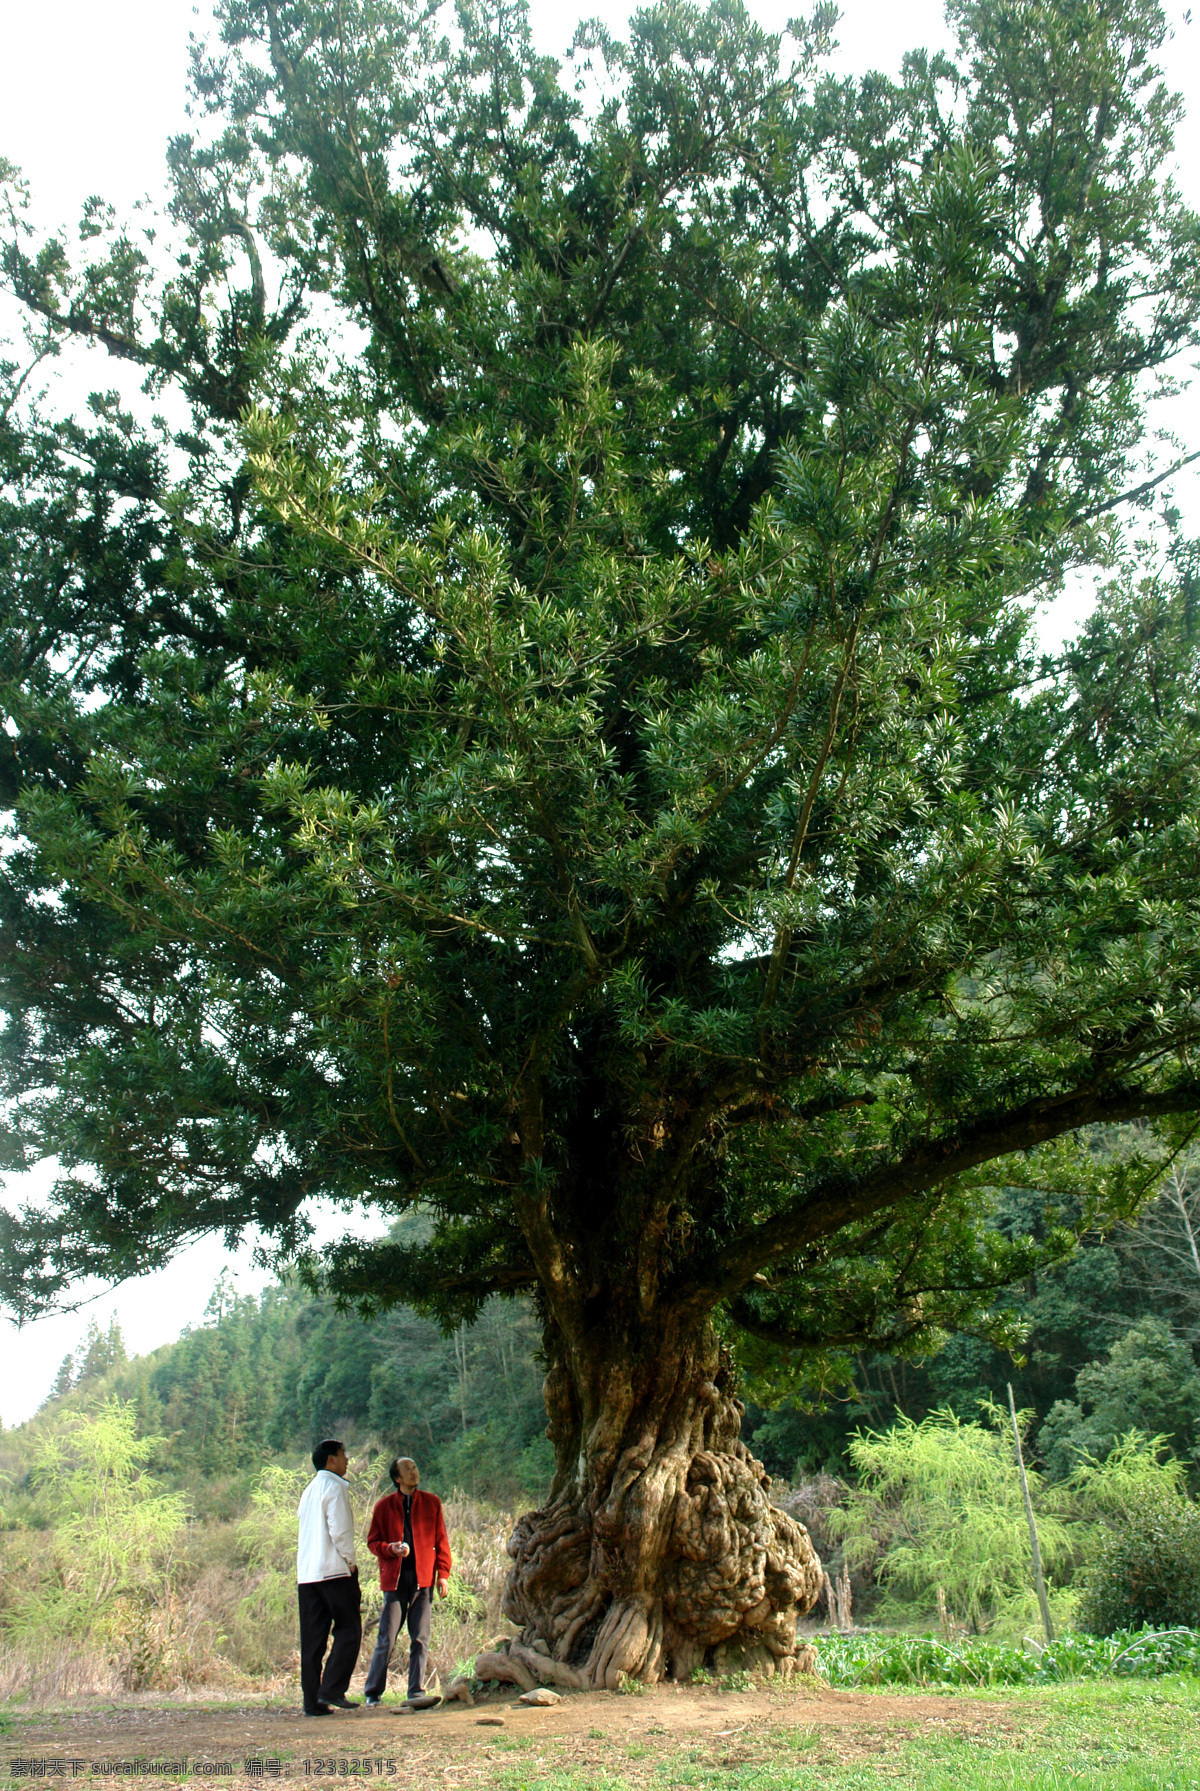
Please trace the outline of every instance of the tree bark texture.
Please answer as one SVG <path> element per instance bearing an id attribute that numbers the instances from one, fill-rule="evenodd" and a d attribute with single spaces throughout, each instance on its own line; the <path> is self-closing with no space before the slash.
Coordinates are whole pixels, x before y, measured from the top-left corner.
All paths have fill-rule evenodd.
<path id="1" fill-rule="evenodd" d="M 508 1546 L 513 1560 L 504 1596 L 504 1612 L 521 1627 L 520 1643 L 574 1669 L 587 1687 L 616 1689 L 624 1675 L 650 1684 L 663 1677 L 687 1678 L 696 1666 L 789 1673 L 797 1665 L 796 1620 L 816 1603 L 822 1569 L 806 1529 L 769 1502 L 770 1478 L 739 1437 L 742 1408 L 711 1324 L 684 1336 L 668 1321 L 649 1348 L 644 1335 L 635 1353 L 615 1325 L 588 1350 L 572 1349 L 552 1336 L 546 1399 L 558 1467 L 548 1504 L 519 1518 Z"/>

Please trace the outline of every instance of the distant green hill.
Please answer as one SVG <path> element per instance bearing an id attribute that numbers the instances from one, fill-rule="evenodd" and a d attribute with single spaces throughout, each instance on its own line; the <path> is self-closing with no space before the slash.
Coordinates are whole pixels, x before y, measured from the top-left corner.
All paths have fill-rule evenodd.
<path id="1" fill-rule="evenodd" d="M 433 1325 L 403 1306 L 367 1322 L 295 1287 L 276 1283 L 258 1297 L 238 1297 L 225 1276 L 214 1291 L 205 1324 L 147 1356 L 127 1360 L 118 1329 L 92 1330 L 75 1358 L 64 1362 L 51 1399 L 32 1423 L 43 1424 L 72 1405 L 111 1395 L 138 1403 L 139 1431 L 166 1437 L 162 1458 L 151 1464 L 169 1483 L 189 1488 L 196 1511 L 228 1514 L 238 1507 L 250 1478 L 270 1459 L 306 1453 L 318 1438 L 334 1434 L 353 1444 L 371 1438 L 382 1448 L 417 1458 L 427 1484 L 462 1490 L 507 1505 L 541 1497 L 554 1467 L 541 1395 L 542 1371 L 535 1358 L 539 1330 L 526 1302 L 491 1300 L 476 1324 L 444 1338 Z M 17 1446 L 17 1432 L 9 1432 L 0 1456 Z"/>

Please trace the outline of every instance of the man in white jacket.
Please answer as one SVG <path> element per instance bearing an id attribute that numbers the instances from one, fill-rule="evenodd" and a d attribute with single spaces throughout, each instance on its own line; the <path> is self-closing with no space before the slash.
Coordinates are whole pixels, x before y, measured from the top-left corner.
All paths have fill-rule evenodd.
<path id="1" fill-rule="evenodd" d="M 356 1556 L 353 1520 L 346 1477 L 348 1460 L 342 1443 L 328 1439 L 313 1449 L 312 1460 L 317 1471 L 300 1499 L 297 1569 L 300 1634 L 300 1668 L 304 1715 L 314 1716 L 332 1715 L 335 1707 L 348 1710 L 358 1707 L 346 1694 L 362 1642 L 361 1597 Z M 334 1635 L 327 1662 L 321 1667 L 331 1627 Z"/>

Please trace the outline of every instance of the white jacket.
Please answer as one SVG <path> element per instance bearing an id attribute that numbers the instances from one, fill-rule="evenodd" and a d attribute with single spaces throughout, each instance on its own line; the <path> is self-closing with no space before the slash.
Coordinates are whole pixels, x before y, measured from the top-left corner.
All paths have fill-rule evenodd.
<path id="1" fill-rule="evenodd" d="M 299 1526 L 297 1556 L 297 1580 L 300 1584 L 348 1576 L 356 1565 L 354 1527 L 347 1482 L 328 1468 L 317 1471 L 302 1495 L 298 1509 Z"/>

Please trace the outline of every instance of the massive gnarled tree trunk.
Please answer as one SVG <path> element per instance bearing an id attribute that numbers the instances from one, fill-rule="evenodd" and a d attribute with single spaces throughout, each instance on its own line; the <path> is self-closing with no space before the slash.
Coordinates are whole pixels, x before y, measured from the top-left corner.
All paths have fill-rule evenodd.
<path id="1" fill-rule="evenodd" d="M 739 1437 L 742 1409 L 716 1334 L 708 1321 L 687 1328 L 666 1318 L 653 1338 L 633 1340 L 618 1323 L 571 1346 L 555 1335 L 545 1393 L 558 1468 L 547 1505 L 520 1517 L 508 1547 L 513 1559 L 503 1603 L 507 1615 L 522 1627 L 522 1639 L 576 1669 L 589 1687 L 615 1689 L 624 1674 L 650 1683 L 662 1677 L 686 1678 L 697 1665 L 789 1672 L 796 1659 L 796 1619 L 813 1607 L 820 1586 L 821 1566 L 805 1528 L 769 1502 L 770 1479 Z"/>

